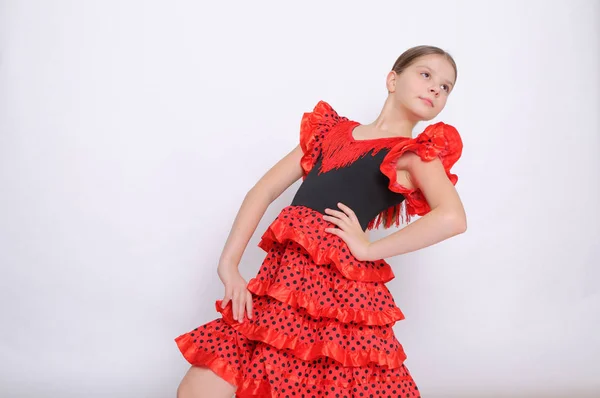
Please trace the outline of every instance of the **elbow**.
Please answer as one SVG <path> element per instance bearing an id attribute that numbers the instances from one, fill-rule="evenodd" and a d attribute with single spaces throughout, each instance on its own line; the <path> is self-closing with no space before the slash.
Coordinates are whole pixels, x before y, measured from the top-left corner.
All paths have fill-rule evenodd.
<path id="1" fill-rule="evenodd" d="M 467 228 L 467 222 L 465 213 L 460 214 L 452 212 L 448 214 L 446 218 L 448 227 L 451 232 L 453 236 L 466 232 Z"/>

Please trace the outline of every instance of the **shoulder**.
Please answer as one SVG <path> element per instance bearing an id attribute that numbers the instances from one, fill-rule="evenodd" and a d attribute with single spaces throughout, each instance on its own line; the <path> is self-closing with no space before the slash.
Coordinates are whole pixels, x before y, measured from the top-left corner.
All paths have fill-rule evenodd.
<path id="1" fill-rule="evenodd" d="M 448 163 L 455 163 L 462 154 L 463 144 L 462 139 L 458 131 L 454 126 L 441 122 L 427 126 L 425 130 L 416 137 L 415 140 L 421 153 L 420 154 L 424 160 L 431 159 L 438 157 Z"/>
<path id="2" fill-rule="evenodd" d="M 419 134 L 414 138 L 402 142 L 397 145 L 392 150 L 396 155 L 397 162 L 396 165 L 398 169 L 409 169 L 425 162 L 438 161 L 446 168 L 450 168 L 462 156 L 463 144 L 462 139 L 458 131 L 454 126 L 443 122 L 439 122 L 428 126 Z"/>
<path id="3" fill-rule="evenodd" d="M 321 99 L 314 107 L 311 111 L 304 113 L 302 117 L 302 127 L 314 127 L 319 124 L 331 126 L 340 122 L 349 120 L 347 117 L 339 115 L 337 111 L 327 102 Z"/>
<path id="4" fill-rule="evenodd" d="M 446 176 L 455 185 L 459 177 L 450 171 L 461 156 L 463 147 L 462 140 L 456 128 L 443 122 L 439 122 L 428 126 L 414 138 L 403 140 L 390 149 L 380 167 L 381 171 L 390 178 L 391 184 L 401 193 L 409 193 L 420 185 L 424 180 L 436 182 L 438 177 Z M 408 187 L 401 186 L 403 182 L 407 183 Z M 400 177 L 400 184 L 395 184 Z"/>
<path id="5" fill-rule="evenodd" d="M 303 153 L 301 161 L 305 176 L 311 170 L 321 151 L 322 143 L 332 130 L 336 129 L 344 122 L 348 121 L 348 118 L 340 115 L 336 111 L 327 101 L 320 100 L 310 112 L 306 112 L 302 115 L 300 130 L 300 147 Z"/>
<path id="6" fill-rule="evenodd" d="M 326 134 L 339 124 L 350 120 L 347 117 L 339 115 L 338 113 L 328 102 L 321 100 L 314 107 L 312 111 L 304 113 L 301 120 L 300 133 L 300 140 L 304 149 L 312 144 L 313 140 L 318 139 Z"/>

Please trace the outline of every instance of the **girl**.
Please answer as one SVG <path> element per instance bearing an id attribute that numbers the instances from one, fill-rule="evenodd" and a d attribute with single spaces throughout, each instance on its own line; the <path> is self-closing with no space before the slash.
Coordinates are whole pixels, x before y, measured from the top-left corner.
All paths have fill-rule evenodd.
<path id="1" fill-rule="evenodd" d="M 300 144 L 268 171 L 246 195 L 223 250 L 218 267 L 218 274 L 225 287 L 224 299 L 215 304 L 222 317 L 178 337 L 175 342 L 191 366 L 178 388 L 178 398 L 263 397 L 420 397 L 419 391 L 404 363 L 406 357 L 392 330 L 393 324 L 404 317 L 384 284 L 394 277 L 390 265 L 383 259 L 423 248 L 464 232 L 466 228 L 466 215 L 455 187 L 458 177 L 449 171 L 462 154 L 462 141 L 456 129 L 441 122 L 430 125 L 413 139 L 412 131 L 417 122 L 431 120 L 442 111 L 456 81 L 457 69 L 451 55 L 436 47 L 419 45 L 404 52 L 396 61 L 386 80 L 388 95 L 379 117 L 373 123 L 364 125 L 340 115 L 326 102 L 321 101 L 301 119 Z M 275 199 L 301 177 L 303 181 L 290 206 L 284 208 L 262 236 L 259 246 L 267 253 L 257 276 L 247 283 L 237 269 L 240 258 L 266 209 Z M 409 225 L 377 241 L 369 242 L 367 231 L 382 225 L 387 228 L 414 215 L 424 216 Z"/>

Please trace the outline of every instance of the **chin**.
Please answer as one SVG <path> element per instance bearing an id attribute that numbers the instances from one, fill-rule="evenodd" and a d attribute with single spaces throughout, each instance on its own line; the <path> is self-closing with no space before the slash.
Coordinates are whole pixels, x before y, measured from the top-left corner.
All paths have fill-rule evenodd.
<path id="1" fill-rule="evenodd" d="M 426 108 L 428 109 L 424 112 L 422 108 L 419 113 L 422 121 L 429 121 L 437 117 L 441 111 L 441 109 L 430 108 Z"/>
<path id="2" fill-rule="evenodd" d="M 437 113 L 431 112 L 424 112 L 423 109 L 414 109 L 414 108 L 411 110 L 413 115 L 419 120 L 417 121 L 428 121 L 434 119 L 437 115 Z"/>

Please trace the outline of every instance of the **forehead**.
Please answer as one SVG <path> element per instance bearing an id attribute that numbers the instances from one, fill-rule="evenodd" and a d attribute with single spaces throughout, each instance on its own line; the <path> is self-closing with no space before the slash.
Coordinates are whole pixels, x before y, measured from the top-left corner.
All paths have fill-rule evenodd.
<path id="1" fill-rule="evenodd" d="M 455 77 L 455 72 L 453 67 L 449 60 L 444 56 L 436 54 L 430 54 L 418 58 L 409 66 L 412 68 L 427 68 L 438 74 L 452 83 Z"/>

